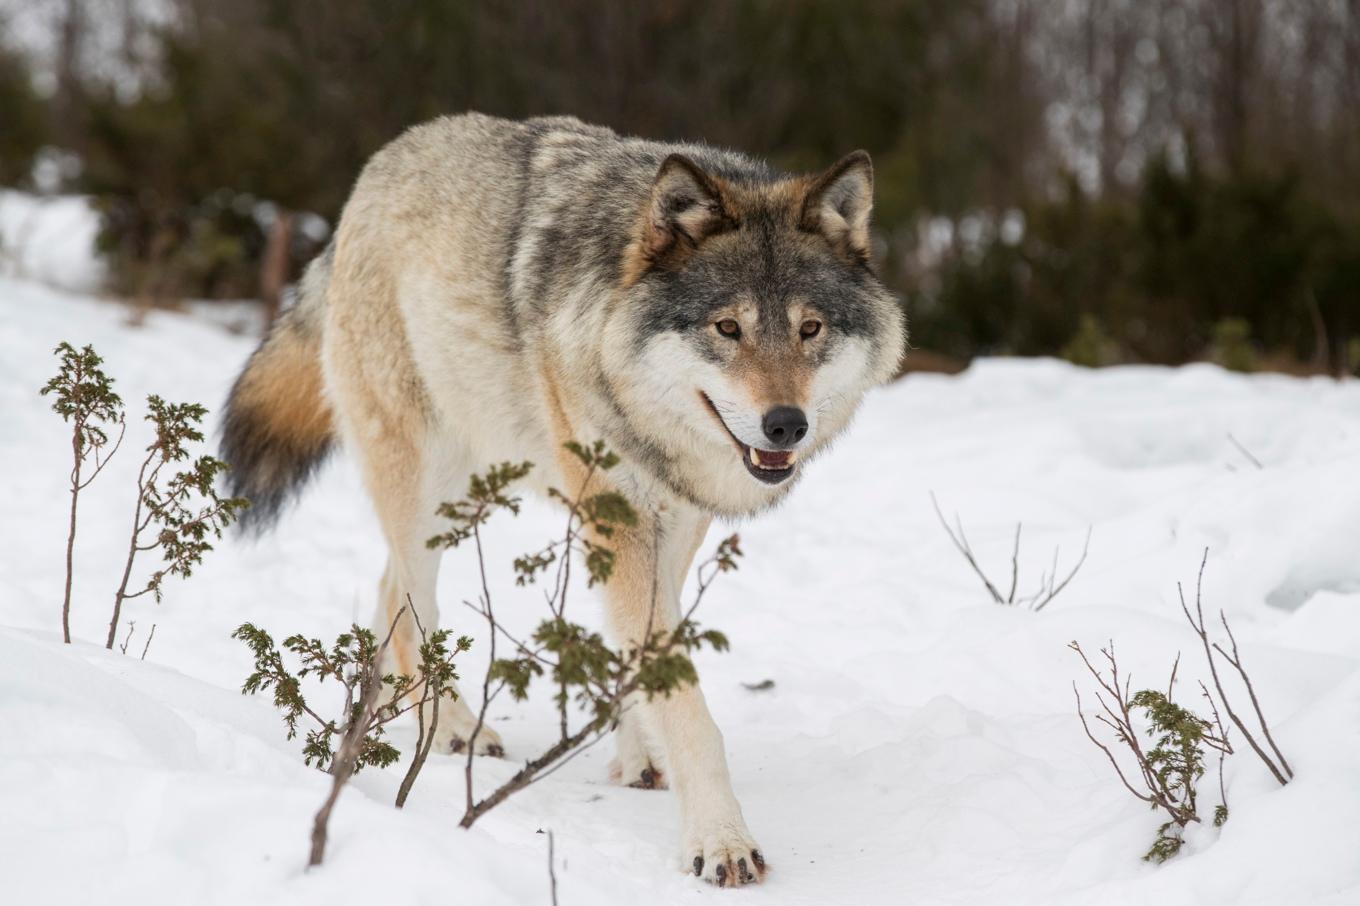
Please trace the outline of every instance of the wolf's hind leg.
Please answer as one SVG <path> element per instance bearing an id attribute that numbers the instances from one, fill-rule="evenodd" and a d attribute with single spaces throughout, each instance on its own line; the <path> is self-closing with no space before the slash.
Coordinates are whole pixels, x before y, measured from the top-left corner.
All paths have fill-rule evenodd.
<path id="1" fill-rule="evenodd" d="M 398 674 L 415 675 L 419 661 L 420 627 L 427 632 L 437 628 L 439 618 L 435 595 L 439 553 L 424 549 L 408 550 L 404 557 L 392 556 L 379 587 L 379 603 L 375 631 L 385 635 L 396 621 L 384 670 Z M 442 753 L 464 752 L 476 726 L 476 715 L 454 684 L 452 696 L 445 695 L 438 704 L 438 720 L 432 749 Z M 505 753 L 500 738 L 490 727 L 485 726 L 477 733 L 476 750 L 478 754 L 501 756 Z M 426 704 L 422 718 L 426 727 L 430 725 L 434 708 Z M 396 617 L 402 608 L 409 606 L 415 612 Z"/>
<path id="2" fill-rule="evenodd" d="M 668 789 L 667 779 L 661 767 L 665 760 L 655 742 L 647 737 L 646 727 L 638 710 L 643 704 L 642 697 L 638 697 L 626 706 L 615 731 L 616 754 L 610 765 L 610 779 L 614 783 L 640 789 Z"/>
<path id="3" fill-rule="evenodd" d="M 388 563 L 379 587 L 379 601 L 372 628 L 381 638 L 393 630 L 384 669 L 397 674 L 416 675 L 419 663 L 420 627 L 429 632 L 439 627 L 436 586 L 442 551 L 428 549 L 426 542 L 442 530 L 435 511 L 440 502 L 455 498 L 465 491 L 466 475 L 456 451 L 432 441 L 431 435 L 439 430 L 421 413 L 416 419 L 373 394 L 373 383 L 349 382 L 337 381 L 344 405 L 339 406 L 349 447 L 353 449 L 388 547 Z M 443 752 L 463 751 L 476 723 L 475 714 L 455 689 L 455 696 L 441 697 L 433 749 Z M 502 743 L 495 731 L 485 727 L 477 734 L 476 751 L 480 754 L 503 755 Z M 428 727 L 434 709 L 428 706 L 424 719 Z M 412 611 L 398 617 L 404 606 Z"/>

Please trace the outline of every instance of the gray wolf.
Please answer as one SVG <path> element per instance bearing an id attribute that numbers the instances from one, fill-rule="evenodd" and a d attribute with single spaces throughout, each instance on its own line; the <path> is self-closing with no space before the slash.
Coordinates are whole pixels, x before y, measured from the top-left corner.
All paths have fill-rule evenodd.
<path id="1" fill-rule="evenodd" d="M 256 527 L 271 517 L 338 439 L 356 457 L 389 550 L 374 626 L 386 626 L 409 595 L 425 627 L 439 623 L 434 594 L 440 557 L 424 543 L 440 530 L 435 506 L 463 495 L 470 474 L 498 461 L 533 461 L 532 489 L 578 487 L 580 465 L 562 444 L 602 440 L 623 459 L 607 476 L 641 514 L 637 529 L 610 540 L 617 557 L 614 577 L 603 587 L 608 629 L 617 644 L 638 643 L 651 621 L 655 589 L 662 623 L 678 620 L 681 585 L 712 518 L 757 514 L 784 499 L 809 461 L 846 426 L 866 389 L 894 375 L 906 343 L 903 310 L 870 269 L 871 162 L 864 152 L 852 153 L 818 176 L 787 175 L 741 154 L 695 144 L 668 144 L 627 138 L 567 117 L 509 121 L 468 113 L 414 127 L 375 155 L 360 174 L 328 250 L 306 269 L 296 304 L 282 315 L 234 385 L 224 425 L 223 455 L 233 467 L 234 492 L 250 498 Z M 712 881 L 737 884 L 760 879 L 765 863 L 732 789 L 722 739 L 698 686 L 627 709 L 617 734 L 616 780 L 672 786 L 682 809 L 681 865 Z M 462 698 L 441 705 L 442 746 L 457 748 L 476 721 Z M 393 643 L 398 668 L 412 664 L 415 641 L 408 622 Z M 500 754 L 500 740 L 489 729 L 478 735 L 479 752 Z"/>

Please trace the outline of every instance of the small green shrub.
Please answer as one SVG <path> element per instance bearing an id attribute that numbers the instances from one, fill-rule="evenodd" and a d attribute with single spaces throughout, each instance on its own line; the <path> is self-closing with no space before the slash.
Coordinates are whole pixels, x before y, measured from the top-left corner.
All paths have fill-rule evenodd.
<path id="1" fill-rule="evenodd" d="M 1256 353 L 1251 338 L 1251 325 L 1243 318 L 1224 318 L 1214 324 L 1211 348 L 1211 358 L 1227 370 L 1248 373 L 1256 369 Z"/>

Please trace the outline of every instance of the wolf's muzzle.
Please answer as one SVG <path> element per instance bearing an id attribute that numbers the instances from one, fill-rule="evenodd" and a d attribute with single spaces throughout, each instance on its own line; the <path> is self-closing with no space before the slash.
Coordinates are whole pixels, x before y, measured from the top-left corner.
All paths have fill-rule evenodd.
<path id="1" fill-rule="evenodd" d="M 767 411 L 762 420 L 762 429 L 773 450 L 788 450 L 794 448 L 806 435 L 808 428 L 807 418 L 801 409 L 789 406 L 780 406 Z"/>

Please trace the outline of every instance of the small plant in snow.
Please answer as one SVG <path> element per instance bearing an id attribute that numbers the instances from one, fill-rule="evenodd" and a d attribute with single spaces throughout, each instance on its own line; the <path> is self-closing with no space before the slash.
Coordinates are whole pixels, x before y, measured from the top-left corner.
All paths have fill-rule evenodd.
<path id="1" fill-rule="evenodd" d="M 218 538 L 248 504 L 244 498 L 221 498 L 214 487 L 217 476 L 227 468 L 225 463 L 209 455 L 198 456 L 188 467 L 163 479 L 165 468 L 189 458 L 188 444 L 204 440 L 199 426 L 207 411 L 202 405 L 167 403 L 155 394 L 148 397 L 148 421 L 153 425 L 154 435 L 138 473 L 137 492 L 128 551 L 121 580 L 116 592 L 105 648 L 112 648 L 124 602 L 150 593 L 160 602 L 164 577 L 174 575 L 187 578 L 212 548 L 209 538 Z M 137 554 L 159 551 L 165 564 L 154 571 L 141 588 L 129 591 L 129 584 Z"/>
<path id="2" fill-rule="evenodd" d="M 188 444 L 204 440 L 199 427 L 208 410 L 197 404 L 170 404 L 154 395 L 148 397 L 148 416 L 155 432 L 139 471 L 131 535 L 122 576 L 116 589 L 105 648 L 113 649 L 124 602 L 151 592 L 159 603 L 163 579 L 169 575 L 188 577 L 211 547 L 210 537 L 217 538 L 248 504 L 244 498 L 219 498 L 213 484 L 226 465 L 212 456 L 199 456 L 188 468 L 164 478 L 165 467 L 189 458 Z M 97 477 L 120 446 L 127 427 L 122 399 L 112 389 L 113 380 L 101 369 L 102 361 L 89 344 L 79 351 L 64 341 L 54 350 L 60 359 L 59 371 L 40 392 L 56 396 L 52 408 L 72 425 L 73 466 L 70 477 L 71 499 L 66 555 L 66 577 L 62 616 L 64 642 L 69 643 L 73 556 L 79 494 Z M 141 589 L 128 590 L 137 554 L 160 550 L 166 565 L 154 571 Z M 119 647 L 126 654 L 131 635 Z M 93 471 L 84 471 L 92 458 Z M 118 436 L 110 442 L 114 426 Z M 149 635 L 142 656 L 151 642 Z"/>
<path id="3" fill-rule="evenodd" d="M 329 645 L 297 634 L 284 640 L 282 646 L 299 664 L 290 669 L 269 633 L 249 623 L 243 624 L 232 635 L 249 645 L 256 667 L 241 687 L 245 695 L 272 690 L 275 705 L 282 711 L 289 739 L 295 738 L 304 716 L 309 723 L 303 749 L 304 762 L 333 774 L 332 790 L 314 822 L 310 866 L 323 860 L 329 815 L 344 785 L 365 766 L 388 767 L 400 759 L 400 752 L 386 739 L 385 726 L 414 708 L 419 716 L 419 728 L 413 760 L 398 790 L 396 806 L 403 806 L 432 746 L 437 728 L 438 709 L 428 706 L 442 697 L 452 697 L 456 676 L 454 658 L 469 649 L 472 641 L 465 636 L 454 640 L 448 630 L 427 631 L 410 610 L 421 636 L 420 658 L 415 675 L 382 673 L 383 656 L 397 625 L 410 608 L 401 608 L 381 643 L 373 632 L 355 625 Z M 302 692 L 302 682 L 310 677 L 321 682 L 335 681 L 342 688 L 344 696 L 339 718 L 324 717 L 307 702 Z M 432 715 L 427 728 L 424 715 Z"/>
<path id="4" fill-rule="evenodd" d="M 1112 642 L 1100 651 L 1108 667 L 1108 677 L 1097 670 L 1075 640 L 1068 646 L 1078 654 L 1099 687 L 1095 697 L 1101 709 L 1094 719 L 1111 730 L 1115 741 L 1132 755 L 1138 784 L 1131 782 L 1108 746 L 1095 736 L 1083 712 L 1081 696 L 1074 681 L 1078 715 L 1088 738 L 1104 752 L 1124 786 L 1137 798 L 1166 813 L 1170 819 L 1159 827 L 1156 839 L 1143 859 L 1161 863 L 1178 852 L 1183 843 L 1182 832 L 1187 825 L 1199 822 L 1197 784 L 1204 773 L 1205 749 L 1219 752 L 1220 805 L 1216 807 L 1213 822 L 1218 827 L 1228 818 L 1222 773 L 1223 759 L 1233 751 L 1215 707 L 1211 723 L 1174 702 L 1171 697 L 1176 671 L 1175 666 L 1166 692 L 1146 689 L 1130 695 L 1130 679 L 1121 680 Z M 1134 718 L 1135 711 L 1141 711 L 1152 747 L 1144 748 Z"/>
<path id="5" fill-rule="evenodd" d="M 1096 697 L 1102 711 L 1094 717 L 1113 731 L 1115 741 L 1129 750 L 1138 770 L 1139 785 L 1131 783 L 1108 746 L 1095 737 L 1082 711 L 1081 695 L 1074 683 L 1079 718 L 1089 739 L 1106 754 L 1124 786 L 1137 798 L 1167 812 L 1171 819 L 1159 828 L 1158 837 L 1144 859 L 1161 862 L 1176 854 L 1183 843 L 1181 832 L 1190 823 L 1199 821 L 1196 783 L 1203 774 L 1206 750 L 1218 752 L 1217 771 L 1220 803 L 1214 809 L 1212 824 L 1220 827 L 1229 816 L 1223 773 L 1225 757 L 1235 753 L 1220 713 L 1224 713 L 1282 787 L 1294 777 L 1293 771 L 1273 738 L 1225 615 L 1220 610 L 1220 619 L 1231 646 L 1231 653 L 1209 638 L 1202 609 L 1202 580 L 1208 554 L 1207 549 L 1199 570 L 1193 615 L 1178 582 L 1181 609 L 1204 650 L 1214 690 L 1199 682 L 1201 694 L 1210 709 L 1211 719 L 1206 719 L 1174 703 L 1171 697 L 1179 661 L 1178 655 L 1166 693 L 1146 689 L 1131 695 L 1129 679 L 1121 683 L 1112 643 L 1101 651 L 1109 670 L 1108 679 L 1093 666 L 1077 642 L 1070 643 L 1100 687 Z M 1253 732 L 1228 699 L 1217 665 L 1220 658 L 1236 671 L 1249 697 L 1258 730 Z M 1136 709 L 1142 712 L 1154 746 L 1145 751 L 1140 743 L 1130 715 Z"/>
<path id="6" fill-rule="evenodd" d="M 101 368 L 102 360 L 89 344 L 79 351 L 64 341 L 53 351 L 60 359 L 59 371 L 40 391 L 41 395 L 54 395 L 53 410 L 72 426 L 72 468 L 70 474 L 70 502 L 66 560 L 65 588 L 62 610 L 62 626 L 64 643 L 71 643 L 70 624 L 74 546 L 76 533 L 79 494 L 98 476 L 121 443 L 125 429 L 122 400 L 112 389 L 113 381 Z M 117 435 L 110 447 L 110 434 L 116 427 Z M 93 470 L 87 473 L 84 469 L 92 458 Z"/>

